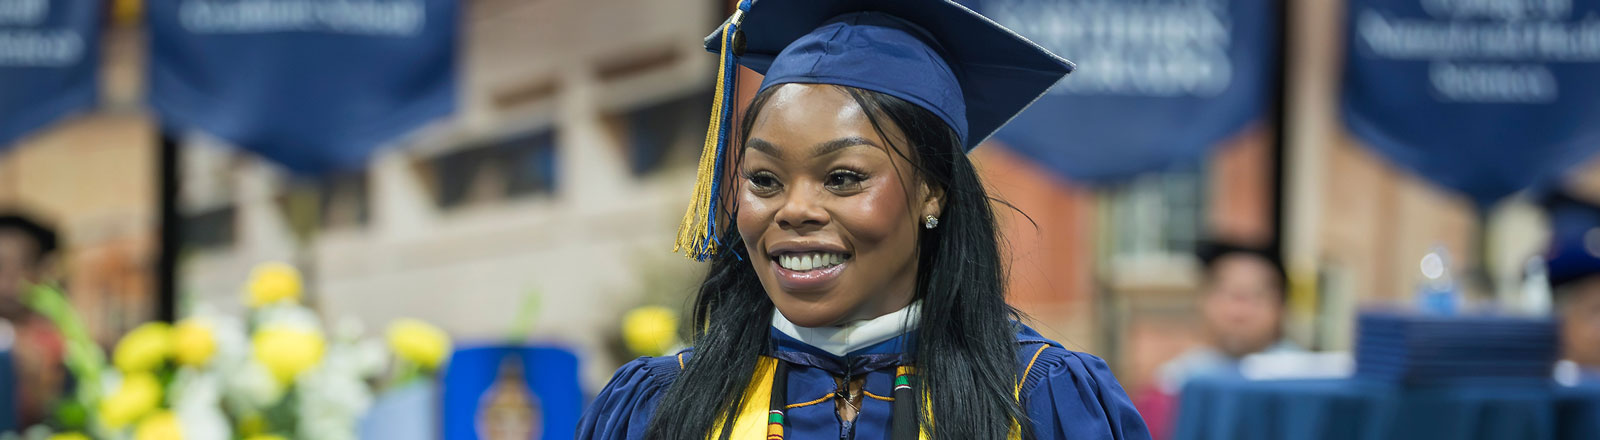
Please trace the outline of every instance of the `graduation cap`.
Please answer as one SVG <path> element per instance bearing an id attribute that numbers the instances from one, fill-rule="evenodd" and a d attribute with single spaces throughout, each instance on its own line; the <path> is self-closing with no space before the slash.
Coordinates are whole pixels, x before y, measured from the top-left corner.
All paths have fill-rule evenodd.
<path id="1" fill-rule="evenodd" d="M 734 14 L 705 40 L 707 50 L 719 55 L 719 67 L 711 119 L 701 159 L 693 200 L 682 222 L 675 250 L 685 250 L 687 256 L 703 261 L 718 250 L 716 221 L 720 178 L 732 125 L 733 80 L 739 64 L 764 75 L 760 90 L 787 83 L 831 84 L 874 91 L 911 102 L 935 114 L 956 132 L 964 149 L 970 151 L 1031 104 L 1074 69 L 1074 65 L 987 18 L 951 0 L 743 0 Z"/>

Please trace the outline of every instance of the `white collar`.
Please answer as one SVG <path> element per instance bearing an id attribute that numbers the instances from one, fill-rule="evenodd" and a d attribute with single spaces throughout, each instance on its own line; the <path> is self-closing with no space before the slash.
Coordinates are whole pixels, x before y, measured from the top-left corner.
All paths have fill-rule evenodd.
<path id="1" fill-rule="evenodd" d="M 886 341 L 915 329 L 919 321 L 920 300 L 897 311 L 872 319 L 854 322 L 838 327 L 825 327 L 815 328 L 798 326 L 790 321 L 775 309 L 772 320 L 772 326 L 783 334 L 816 348 L 837 356 L 844 356 L 852 352 Z"/>

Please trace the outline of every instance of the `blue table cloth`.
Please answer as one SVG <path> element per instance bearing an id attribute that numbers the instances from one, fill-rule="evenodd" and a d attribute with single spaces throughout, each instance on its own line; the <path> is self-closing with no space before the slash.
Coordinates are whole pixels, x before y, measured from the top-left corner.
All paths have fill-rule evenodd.
<path id="1" fill-rule="evenodd" d="M 16 384 L 15 369 L 12 353 L 9 349 L 0 350 L 0 432 L 12 431 L 18 429 L 18 420 L 19 416 L 16 399 L 18 390 Z"/>
<path id="2" fill-rule="evenodd" d="M 1404 387 L 1395 384 L 1354 379 L 1253 381 L 1238 377 L 1215 377 L 1192 380 L 1182 391 L 1173 438 L 1177 440 L 1383 440 L 1395 439 L 1482 440 L 1587 440 L 1600 439 L 1600 383 L 1566 387 L 1545 381 L 1499 381 L 1474 380 L 1429 387 Z"/>

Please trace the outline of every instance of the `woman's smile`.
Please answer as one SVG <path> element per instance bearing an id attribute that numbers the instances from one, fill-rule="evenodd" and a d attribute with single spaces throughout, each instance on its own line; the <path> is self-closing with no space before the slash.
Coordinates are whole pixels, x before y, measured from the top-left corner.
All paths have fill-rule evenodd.
<path id="1" fill-rule="evenodd" d="M 850 266 L 852 255 L 841 246 L 800 243 L 780 243 L 769 248 L 770 269 L 781 287 L 788 292 L 802 294 L 820 294 L 833 288 L 836 282 Z"/>

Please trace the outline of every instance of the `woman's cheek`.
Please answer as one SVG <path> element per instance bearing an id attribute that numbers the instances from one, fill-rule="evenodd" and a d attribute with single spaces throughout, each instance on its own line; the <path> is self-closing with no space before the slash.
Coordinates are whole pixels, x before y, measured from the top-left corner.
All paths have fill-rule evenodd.
<path id="1" fill-rule="evenodd" d="M 753 244 L 758 242 L 761 235 L 770 221 L 771 212 L 765 201 L 747 192 L 741 192 L 738 202 L 736 222 L 739 231 L 743 239 L 748 243 Z"/>

